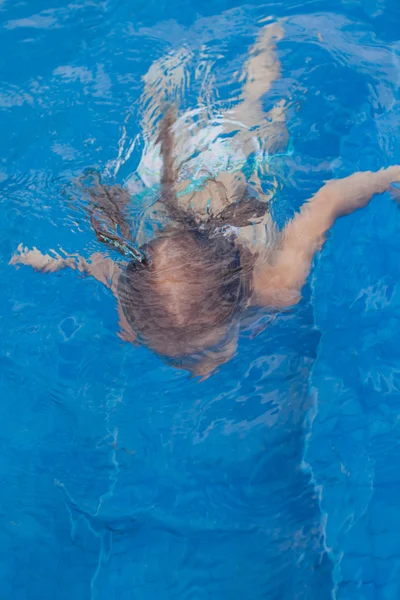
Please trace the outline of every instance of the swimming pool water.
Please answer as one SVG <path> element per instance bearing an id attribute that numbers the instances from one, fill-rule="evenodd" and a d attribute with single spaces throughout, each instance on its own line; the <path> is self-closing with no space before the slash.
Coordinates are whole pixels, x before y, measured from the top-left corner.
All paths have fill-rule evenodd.
<path id="1" fill-rule="evenodd" d="M 337 223 L 315 264 L 301 304 L 255 336 L 250 327 L 242 333 L 237 356 L 202 384 L 165 364 L 148 350 L 121 344 L 116 336 L 117 316 L 111 295 L 97 283 L 66 272 L 48 276 L 7 266 L 19 241 L 46 250 L 57 247 L 88 254 L 98 247 L 74 199 L 72 181 L 88 167 L 117 172 L 117 182 L 127 181 L 140 160 L 140 142 L 126 153 L 140 131 L 141 78 L 157 58 L 183 48 L 211 69 L 214 88 L 222 99 L 232 95 L 232 81 L 266 17 L 286 18 L 285 37 L 278 45 L 283 79 L 274 86 L 272 98 L 288 98 L 288 127 L 294 152 L 278 159 L 282 187 L 273 207 L 281 224 L 328 178 L 399 162 L 400 9 L 397 0 L 294 1 L 248 4 L 226 0 L 171 2 L 21 2 L 1 2 L 0 109 L 1 278 L 0 439 L 0 598 L 10 600 L 63 599 L 168 600 L 186 598 L 235 599 L 396 600 L 400 595 L 400 470 L 399 415 L 400 213 L 387 194 L 374 200 L 367 209 Z M 196 106 L 196 87 L 188 72 L 183 109 Z"/>

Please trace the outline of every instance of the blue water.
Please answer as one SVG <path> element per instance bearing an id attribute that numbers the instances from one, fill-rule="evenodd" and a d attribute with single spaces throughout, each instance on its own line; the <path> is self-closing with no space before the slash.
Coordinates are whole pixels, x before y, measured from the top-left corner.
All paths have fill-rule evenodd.
<path id="1" fill-rule="evenodd" d="M 75 3 L 1 2 L 0 107 L 1 280 L 0 441 L 0 598 L 6 600 L 66 600 L 285 599 L 395 600 L 400 597 L 400 354 L 399 343 L 400 285 L 400 212 L 387 195 L 375 199 L 368 208 L 337 223 L 313 268 L 300 305 L 254 337 L 249 329 L 242 333 L 237 356 L 204 383 L 168 366 L 146 349 L 122 344 L 116 336 L 117 318 L 113 298 L 100 284 L 67 271 L 49 276 L 7 266 L 19 241 L 46 250 L 59 246 L 86 255 L 99 248 L 73 196 L 72 181 L 90 166 L 103 171 L 115 163 L 124 142 L 124 157 L 115 179 L 123 184 L 134 172 L 140 157 L 140 143 L 128 157 L 125 150 L 140 132 L 142 77 L 157 58 L 183 47 L 210 65 L 219 99 L 230 98 L 233 79 L 266 17 L 286 18 L 285 37 L 278 46 L 283 76 L 271 92 L 274 100 L 284 95 L 288 102 L 288 127 L 294 152 L 280 158 L 281 191 L 275 202 L 276 218 L 283 223 L 327 178 L 399 162 L 400 9 L 397 0 L 288 1 L 253 5 L 230 0 L 163 2 L 79 1 Z M 183 108 L 196 107 L 196 90 L 187 80 Z"/>

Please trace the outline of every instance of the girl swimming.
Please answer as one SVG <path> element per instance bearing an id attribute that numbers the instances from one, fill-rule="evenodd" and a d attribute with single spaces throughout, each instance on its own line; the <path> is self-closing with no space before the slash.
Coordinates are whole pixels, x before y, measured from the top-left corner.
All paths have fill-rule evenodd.
<path id="1" fill-rule="evenodd" d="M 104 186 L 98 177 L 88 190 L 90 198 L 88 212 L 98 240 L 122 254 L 125 260 L 116 262 L 109 256 L 97 252 L 88 260 L 76 255 L 46 254 L 20 246 L 10 262 L 14 265 L 28 265 L 41 272 L 53 272 L 68 267 L 95 278 L 109 288 L 117 300 L 122 339 L 135 343 L 143 343 L 171 363 L 204 377 L 229 359 L 236 349 L 240 323 L 244 313 L 251 306 L 267 307 L 277 311 L 290 307 L 298 302 L 315 253 L 321 249 L 327 232 L 338 218 L 365 206 L 374 195 L 388 190 L 393 182 L 400 181 L 400 165 L 376 172 L 357 173 L 343 179 L 328 182 L 303 207 L 281 232 L 276 229 L 268 212 L 268 203 L 257 185 L 249 186 L 240 169 L 228 169 L 217 174 L 207 173 L 198 189 L 192 189 L 176 163 L 176 115 L 172 108 L 166 110 L 160 122 L 157 146 L 161 163 L 159 207 L 164 216 L 161 227 L 150 240 L 134 240 L 127 211 L 131 197 L 128 190 L 115 186 Z M 260 119 L 262 86 L 259 79 L 265 80 L 268 89 L 280 72 L 273 46 L 282 34 L 278 26 L 266 26 L 257 42 L 259 52 L 252 52 L 247 67 L 249 74 L 237 115 L 252 122 L 242 130 L 254 132 L 254 119 Z M 268 138 L 285 140 L 284 110 L 282 102 L 271 113 L 268 127 L 276 133 Z M 248 138 L 239 135 L 241 152 L 247 152 Z M 232 123 L 223 123 L 229 129 Z"/>

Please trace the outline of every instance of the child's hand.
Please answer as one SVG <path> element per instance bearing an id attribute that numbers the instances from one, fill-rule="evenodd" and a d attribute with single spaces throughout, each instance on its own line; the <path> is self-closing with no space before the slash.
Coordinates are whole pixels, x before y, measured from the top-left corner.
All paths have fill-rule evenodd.
<path id="1" fill-rule="evenodd" d="M 343 179 L 331 180 L 321 189 L 325 194 L 331 205 L 334 212 L 334 217 L 350 214 L 356 210 L 367 205 L 373 195 L 383 193 L 390 189 L 393 183 L 400 182 L 400 166 L 394 166 L 375 172 L 368 171 L 355 173 Z"/>
<path id="2" fill-rule="evenodd" d="M 389 184 L 390 185 L 394 183 L 400 183 L 400 165 L 396 165 L 391 167 L 390 167 L 382 171 L 386 176 Z"/>

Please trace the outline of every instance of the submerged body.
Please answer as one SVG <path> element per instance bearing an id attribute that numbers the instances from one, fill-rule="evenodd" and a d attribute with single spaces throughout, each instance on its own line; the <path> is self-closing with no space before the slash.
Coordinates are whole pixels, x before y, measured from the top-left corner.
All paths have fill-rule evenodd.
<path id="1" fill-rule="evenodd" d="M 125 258 L 119 263 L 99 253 L 87 261 L 80 257 L 41 254 L 38 250 L 28 250 L 21 247 L 11 260 L 12 264 L 25 264 L 46 272 L 69 267 L 94 277 L 111 289 L 117 299 L 121 329 L 120 336 L 126 341 L 143 343 L 175 365 L 204 377 L 231 357 L 236 348 L 241 317 L 249 305 L 267 307 L 274 310 L 286 309 L 298 301 L 315 253 L 321 248 L 327 232 L 336 219 L 366 205 L 375 194 L 385 192 L 393 182 L 400 181 L 400 166 L 373 173 L 358 173 L 344 179 L 331 181 L 322 188 L 279 233 L 272 222 L 268 210 L 268 200 L 253 174 L 251 187 L 241 170 L 236 168 L 206 175 L 198 189 L 191 189 L 191 182 L 185 179 L 189 169 L 177 168 L 174 112 L 170 110 L 162 117 L 156 146 L 160 161 L 160 199 L 153 209 L 162 213 L 162 228 L 148 241 L 141 232 L 133 243 L 127 209 L 131 195 L 120 187 L 103 187 L 99 181 L 90 189 L 90 218 L 98 240 L 118 250 Z M 244 123 L 234 151 L 245 157 L 254 146 L 254 131 L 258 124 L 258 138 L 264 136 L 268 151 L 287 141 L 284 119 L 284 103 L 280 102 L 269 114 L 265 128 L 259 124 L 266 121 L 261 109 L 261 98 L 280 74 L 280 66 L 275 53 L 275 41 L 282 36 L 282 29 L 274 24 L 263 29 L 246 65 L 247 75 L 241 102 L 236 108 L 234 118 L 223 120 L 226 134 Z M 141 175 L 144 181 L 157 171 L 144 156 Z"/>
<path id="2" fill-rule="evenodd" d="M 252 256 L 246 248 L 237 244 L 237 240 L 224 237 L 210 238 L 197 230 L 173 228 L 144 248 L 147 258 L 141 261 L 135 259 L 126 263 L 118 263 L 99 253 L 92 256 L 90 262 L 80 257 L 41 254 L 37 249 L 29 250 L 21 246 L 11 260 L 12 264 L 25 264 L 47 273 L 69 267 L 96 278 L 112 290 L 118 302 L 122 339 L 131 342 L 142 342 L 177 366 L 204 377 L 232 356 L 236 348 L 240 318 L 246 308 L 252 305 L 267 307 L 276 310 L 286 309 L 298 302 L 315 253 L 322 247 L 326 233 L 338 217 L 343 216 L 365 206 L 374 195 L 388 190 L 393 182 L 400 181 L 400 165 L 377 172 L 357 173 L 347 178 L 329 182 L 302 208 L 300 212 L 284 229 L 276 246 Z"/>

